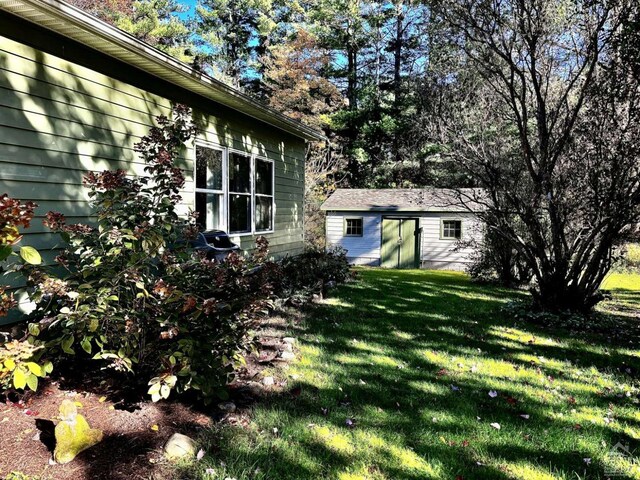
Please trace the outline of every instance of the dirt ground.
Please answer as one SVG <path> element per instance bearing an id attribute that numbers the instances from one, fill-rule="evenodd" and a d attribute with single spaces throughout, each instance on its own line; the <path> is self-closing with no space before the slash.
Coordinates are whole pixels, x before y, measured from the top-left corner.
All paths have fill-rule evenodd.
<path id="1" fill-rule="evenodd" d="M 19 472 L 39 479 L 72 480 L 126 480 L 149 479 L 162 480 L 174 478 L 172 465 L 163 457 L 163 445 L 172 434 L 177 432 L 196 438 L 201 430 L 219 421 L 242 424 L 248 422 L 248 408 L 258 397 L 282 388 L 284 384 L 277 382 L 271 387 L 263 387 L 260 381 L 261 372 L 265 367 L 278 368 L 279 354 L 285 348 L 282 340 L 289 322 L 282 317 L 273 317 L 259 333 L 259 350 L 248 358 L 247 366 L 240 371 L 238 377 L 229 388 L 231 399 L 238 407 L 238 412 L 226 414 L 215 405 L 207 408 L 176 400 L 153 403 L 145 399 L 140 401 L 124 400 L 118 386 L 104 381 L 97 385 L 83 384 L 82 379 L 55 378 L 42 384 L 37 393 L 28 393 L 20 397 L 10 396 L 0 408 L 0 480 L 12 472 Z M 52 453 L 55 446 L 54 428 L 57 421 L 59 405 L 65 398 L 77 402 L 78 412 L 86 418 L 91 427 L 103 430 L 104 438 L 101 443 L 83 452 L 70 464 L 58 465 L 52 462 Z"/>

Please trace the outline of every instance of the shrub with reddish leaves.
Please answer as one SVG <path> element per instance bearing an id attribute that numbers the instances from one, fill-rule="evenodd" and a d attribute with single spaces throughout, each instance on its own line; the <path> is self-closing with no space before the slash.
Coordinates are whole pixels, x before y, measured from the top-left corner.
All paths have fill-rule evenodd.
<path id="1" fill-rule="evenodd" d="M 129 177 L 122 171 L 86 174 L 84 183 L 94 206 L 97 225 L 69 225 L 62 214 L 49 212 L 44 223 L 63 238 L 70 246 L 55 260 L 69 272 L 62 281 L 56 281 L 51 273 L 39 272 L 31 277 L 35 297 L 39 300 L 38 317 L 39 342 L 46 342 L 48 351 L 94 360 L 96 369 L 111 368 L 133 383 L 146 383 L 153 400 L 167 398 L 172 391 L 196 390 L 206 400 L 224 396 L 236 366 L 244 361 L 242 354 L 250 345 L 249 332 L 269 309 L 272 292 L 268 277 L 268 241 L 261 239 L 254 255 L 246 258 L 232 253 L 223 263 L 208 260 L 195 252 L 187 241 L 197 233 L 194 217 L 181 218 L 176 211 L 185 177 L 177 162 L 184 143 L 193 137 L 195 130 L 188 108 L 177 106 L 171 119 L 160 117 L 157 125 L 134 147 L 146 164 L 147 177 Z"/>

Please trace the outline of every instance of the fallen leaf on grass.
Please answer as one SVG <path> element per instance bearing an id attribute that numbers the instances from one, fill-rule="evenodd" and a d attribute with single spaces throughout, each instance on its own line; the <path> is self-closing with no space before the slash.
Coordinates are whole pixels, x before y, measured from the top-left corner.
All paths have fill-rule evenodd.
<path id="1" fill-rule="evenodd" d="M 591 463 L 591 458 L 583 458 L 583 460 L 586 465 L 590 465 Z"/>
<path id="2" fill-rule="evenodd" d="M 492 398 L 496 398 L 498 395 L 497 391 L 493 390 L 492 390 L 488 392 L 488 395 Z"/>
<path id="3" fill-rule="evenodd" d="M 349 428 L 354 428 L 355 426 L 355 420 L 350 418 L 347 418 L 345 422 L 346 426 Z"/>
<path id="4" fill-rule="evenodd" d="M 149 428 L 153 431 L 158 431 L 159 429 L 159 427 L 156 423 Z"/>
<path id="5" fill-rule="evenodd" d="M 520 417 L 526 420 L 528 420 L 530 417 L 530 415 L 528 414 L 520 414 Z"/>
<path id="6" fill-rule="evenodd" d="M 460 387 L 459 387 L 455 385 L 451 385 L 452 392 L 453 391 L 460 391 Z"/>
<path id="7" fill-rule="evenodd" d="M 104 403 L 107 399 L 107 397 L 105 396 L 103 396 L 98 399 L 99 403 Z"/>
<path id="8" fill-rule="evenodd" d="M 202 459 L 205 455 L 206 453 L 204 449 L 200 449 L 197 454 L 197 457 L 196 457 L 198 461 Z"/>
<path id="9" fill-rule="evenodd" d="M 498 423 L 491 423 L 490 426 L 498 430 L 502 429 L 501 428 L 500 424 Z"/>

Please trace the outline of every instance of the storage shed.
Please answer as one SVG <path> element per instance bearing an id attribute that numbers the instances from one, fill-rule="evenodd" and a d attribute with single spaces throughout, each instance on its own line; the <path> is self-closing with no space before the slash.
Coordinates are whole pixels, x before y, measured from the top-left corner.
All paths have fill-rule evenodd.
<path id="1" fill-rule="evenodd" d="M 462 198 L 473 198 L 477 191 L 469 189 L 455 190 L 425 188 L 421 189 L 338 189 L 322 204 L 322 210 L 326 211 L 326 236 L 327 246 L 339 246 L 344 248 L 351 263 L 359 265 L 381 266 L 388 268 L 421 268 L 463 270 L 472 260 L 474 244 L 482 238 L 482 228 L 471 202 Z"/>

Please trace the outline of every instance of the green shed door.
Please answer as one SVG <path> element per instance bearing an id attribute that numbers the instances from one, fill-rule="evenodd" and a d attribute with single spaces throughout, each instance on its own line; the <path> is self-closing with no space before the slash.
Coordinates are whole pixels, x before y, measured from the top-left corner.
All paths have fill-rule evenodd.
<path id="1" fill-rule="evenodd" d="M 385 268 L 417 268 L 418 262 L 418 223 L 417 219 L 396 219 L 384 218 L 382 224 L 381 266 Z"/>

